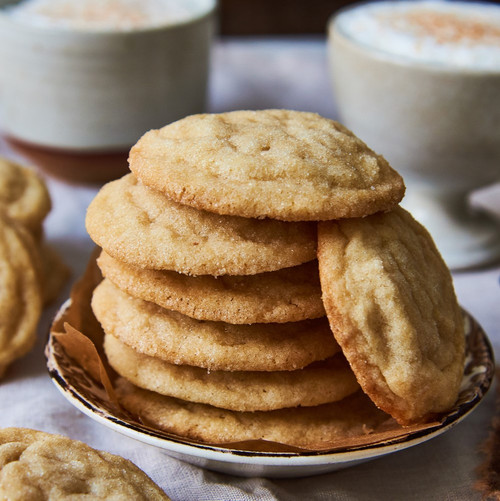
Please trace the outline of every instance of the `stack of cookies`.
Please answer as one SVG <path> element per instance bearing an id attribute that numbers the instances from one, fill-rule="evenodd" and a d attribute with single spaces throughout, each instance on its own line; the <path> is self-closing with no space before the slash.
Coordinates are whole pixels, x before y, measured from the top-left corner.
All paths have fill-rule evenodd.
<path id="1" fill-rule="evenodd" d="M 192 116 L 145 134 L 130 151 L 130 174 L 103 187 L 88 208 L 86 223 L 90 236 L 102 249 L 98 262 L 104 278 L 93 293 L 92 308 L 105 333 L 104 347 L 109 363 L 120 376 L 115 385 L 122 405 L 148 423 L 170 432 L 211 443 L 269 440 L 299 447 L 323 447 L 334 439 L 368 432 L 391 415 L 405 425 L 447 410 L 456 399 L 463 368 L 463 326 L 448 272 L 428 234 L 398 204 L 404 193 L 403 180 L 386 162 L 340 124 L 311 113 L 282 110 L 263 110 Z"/>
<path id="2" fill-rule="evenodd" d="M 45 242 L 43 232 L 43 222 L 51 207 L 51 200 L 45 183 L 33 170 L 6 159 L 0 158 L 0 285 L 0 378 L 12 361 L 26 354 L 35 343 L 36 330 L 43 306 L 55 299 L 68 275 L 68 270 L 56 251 Z"/>

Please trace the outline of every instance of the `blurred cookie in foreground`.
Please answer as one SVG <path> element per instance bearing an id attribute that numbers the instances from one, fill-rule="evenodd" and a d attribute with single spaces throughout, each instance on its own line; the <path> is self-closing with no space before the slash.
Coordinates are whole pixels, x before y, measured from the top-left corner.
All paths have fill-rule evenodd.
<path id="1" fill-rule="evenodd" d="M 423 421 L 452 407 L 457 398 L 464 367 L 465 340 L 462 314 L 456 298 L 450 273 L 428 232 L 406 211 L 399 207 L 390 212 L 377 214 L 364 218 L 320 223 L 318 233 L 318 256 L 323 299 L 332 330 L 346 357 L 351 365 L 362 388 L 378 406 L 404 425 Z"/>
<path id="2" fill-rule="evenodd" d="M 25 428 L 0 428 L 0 498 L 12 500 L 43 499 L 72 499 L 77 497 L 100 500 L 108 499 L 161 500 L 169 500 L 168 496 L 141 470 L 130 461 L 110 453 L 96 450 L 84 443 L 63 436 Z"/>
<path id="3" fill-rule="evenodd" d="M 143 135 L 130 151 L 129 161 L 131 170 L 141 182 L 161 192 L 177 202 L 220 214 L 257 218 L 267 217 L 287 221 L 312 221 L 364 216 L 378 211 L 391 209 L 403 198 L 405 187 L 401 177 L 382 156 L 376 154 L 349 130 L 337 122 L 312 113 L 289 110 L 271 109 L 254 111 L 243 110 L 217 114 L 192 115 L 157 130 L 152 130 Z"/>
<path id="4" fill-rule="evenodd" d="M 39 278 L 39 265 L 36 261 L 36 256 L 33 251 L 34 247 L 30 234 L 18 223 L 14 221 L 0 210 L 0 378 L 10 363 L 26 354 L 34 345 L 36 338 L 36 331 L 42 308 L 42 293 Z"/>

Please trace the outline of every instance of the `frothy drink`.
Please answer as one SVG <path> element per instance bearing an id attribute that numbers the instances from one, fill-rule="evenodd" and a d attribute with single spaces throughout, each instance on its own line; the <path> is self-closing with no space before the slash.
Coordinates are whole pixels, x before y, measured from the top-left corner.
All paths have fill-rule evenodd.
<path id="1" fill-rule="evenodd" d="M 25 0 L 6 10 L 13 18 L 23 23 L 42 27 L 70 29 L 95 30 L 127 30 L 149 28 L 182 22 L 192 18 L 198 12 L 204 12 L 207 2 L 192 0 Z"/>
<path id="2" fill-rule="evenodd" d="M 416 2 L 380 2 L 368 4 L 344 12 L 337 17 L 338 28 L 343 34 L 368 47 L 394 55 L 425 63 L 476 69 L 500 68 L 500 7 L 491 4 L 439 1 L 418 1 Z"/>
<path id="3" fill-rule="evenodd" d="M 79 166 L 92 163 L 94 158 L 101 157 L 103 164 L 116 154 L 122 157 L 145 131 L 159 127 L 188 115 L 205 111 L 210 54 L 216 22 L 216 0 L 0 0 L 0 108 L 2 133 L 25 146 L 23 154 L 30 148 L 28 155 L 41 164 L 48 164 L 49 159 L 58 156 L 60 166 L 71 157 L 80 158 L 74 164 Z M 89 175 L 88 180 L 101 181 Z"/>
<path id="4" fill-rule="evenodd" d="M 404 177 L 407 189 L 403 204 L 429 229 L 450 267 L 459 268 L 485 263 L 500 257 L 500 232 L 497 224 L 485 216 L 471 211 L 467 204 L 468 194 L 473 190 L 500 180 L 500 6 L 492 3 L 427 1 L 376 2 L 355 5 L 340 12 L 329 24 L 329 57 L 332 80 L 340 119 L 372 148 L 385 156 Z"/>

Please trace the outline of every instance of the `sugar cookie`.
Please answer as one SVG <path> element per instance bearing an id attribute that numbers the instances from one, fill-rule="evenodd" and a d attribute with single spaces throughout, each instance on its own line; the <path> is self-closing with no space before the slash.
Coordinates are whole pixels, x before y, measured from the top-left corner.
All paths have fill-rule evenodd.
<path id="1" fill-rule="evenodd" d="M 341 354 L 295 371 L 258 372 L 248 371 L 229 372 L 223 371 L 209 371 L 198 367 L 170 364 L 157 358 L 147 356 L 137 352 L 113 336 L 106 334 L 104 340 L 104 347 L 108 361 L 117 373 L 136 385 L 155 392 L 189 401 L 208 404 L 218 407 L 239 411 L 273 410 L 286 407 L 313 406 L 329 402 L 337 401 L 357 391 L 359 387 L 351 370 Z"/>
<path id="2" fill-rule="evenodd" d="M 42 297 L 39 280 L 39 270 L 34 260 L 35 256 L 34 251 L 35 247 L 27 230 L 0 211 L 0 355 L 0 378 L 11 362 L 23 356 L 31 349 L 35 342 L 37 325 L 40 317 L 42 305 Z"/>
<path id="3" fill-rule="evenodd" d="M 153 270 L 135 267 L 121 262 L 102 252 L 97 261 L 103 275 L 129 294 L 154 303 L 165 308 L 177 311 L 198 320 L 220 321 L 237 324 L 294 322 L 324 316 L 325 312 L 321 299 L 318 269 L 316 260 L 294 267 L 260 274 L 236 276 L 227 275 L 215 277 L 209 275 L 189 276 L 166 270 Z"/>
<path id="4" fill-rule="evenodd" d="M 404 209 L 398 208 L 393 211 L 364 218 L 319 223 L 319 265 L 323 299 L 331 327 L 362 388 L 380 408 L 390 414 L 403 425 L 420 421 L 434 414 L 448 410 L 456 400 L 464 368 L 464 331 L 462 315 L 456 299 L 450 274 L 428 232 Z"/>
<path id="5" fill-rule="evenodd" d="M 95 500 L 122 499 L 142 501 L 168 500 L 169 498 L 147 475 L 130 461 L 107 452 L 95 450 L 86 444 L 63 436 L 25 428 L 0 428 L 0 498 L 11 500 L 32 500 L 90 499 Z"/>
<path id="6" fill-rule="evenodd" d="M 256 111 L 236 111 L 218 114 L 192 115 L 157 130 L 148 131 L 132 148 L 129 157 L 130 169 L 143 183 L 164 193 L 178 202 L 216 213 L 254 218 L 268 217 L 287 221 L 322 220 L 363 216 L 393 207 L 403 198 L 404 184 L 400 175 L 392 169 L 384 158 L 376 154 L 347 129 L 338 123 L 313 113 L 284 110 L 260 110 Z"/>
<path id="7" fill-rule="evenodd" d="M 250 219 L 231 216 L 221 216 L 198 210 L 170 201 L 164 196 L 137 182 L 132 174 L 104 186 L 89 205 L 86 220 L 87 230 L 91 238 L 109 254 L 120 261 L 146 268 L 171 270 L 194 275 L 244 275 L 271 271 L 304 263 L 316 258 L 316 226 L 311 223 L 286 223 L 278 221 Z"/>
<path id="8" fill-rule="evenodd" d="M 51 208 L 51 200 L 46 186 L 42 179 L 36 174 L 34 170 L 20 165 L 7 159 L 0 157 L 0 205 L 9 216 L 16 221 L 22 224 L 36 235 L 40 235 L 42 223 Z"/>
<path id="9" fill-rule="evenodd" d="M 358 392 L 338 402 L 319 406 L 277 410 L 265 412 L 237 412 L 202 404 L 183 401 L 138 388 L 122 379 L 118 379 L 116 387 L 120 403 L 144 422 L 154 427 L 192 439 L 215 444 L 253 440 L 267 440 L 302 448 L 314 448 L 324 446 L 338 440 L 346 441 L 351 438 L 368 434 L 389 417 L 378 410 L 363 392 Z"/>
<path id="10" fill-rule="evenodd" d="M 199 321 L 173 311 L 167 310 L 149 302 L 129 296 L 106 279 L 95 289 L 92 300 L 92 308 L 104 331 L 117 337 L 137 351 L 176 364 L 194 365 L 212 370 L 241 370 L 264 371 L 293 370 L 301 368 L 315 361 L 322 360 L 337 353 L 340 349 L 333 337 L 326 318 L 279 324 L 266 324 L 234 325 L 221 322 Z"/>

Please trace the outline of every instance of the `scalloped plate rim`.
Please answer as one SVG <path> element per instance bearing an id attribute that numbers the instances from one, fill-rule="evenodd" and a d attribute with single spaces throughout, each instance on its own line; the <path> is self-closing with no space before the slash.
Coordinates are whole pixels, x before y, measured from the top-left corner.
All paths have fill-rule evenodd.
<path id="1" fill-rule="evenodd" d="M 86 415 L 103 425 L 131 438 L 160 449 L 166 453 L 192 463 L 195 459 L 207 461 L 206 468 L 225 473 L 248 476 L 245 466 L 260 466 L 264 475 L 280 477 L 290 476 L 285 471 L 294 472 L 293 476 L 303 476 L 323 473 L 350 466 L 360 462 L 376 458 L 423 443 L 444 433 L 460 422 L 476 408 L 483 399 L 491 386 L 493 374 L 477 388 L 482 389 L 482 395 L 477 395 L 470 401 L 463 404 L 454 412 L 445 418 L 442 423 L 434 427 L 418 431 L 384 442 L 361 445 L 334 451 L 274 452 L 249 451 L 233 449 L 190 441 L 181 437 L 168 437 L 145 426 L 124 421 L 86 399 L 79 391 L 69 384 L 59 371 L 57 362 L 56 367 L 49 369 L 50 376 L 56 387 L 69 402 Z M 464 310 L 466 317 L 474 322 L 480 330 L 482 340 L 487 350 L 489 360 L 493 365 L 493 351 L 490 341 L 481 326 L 468 312 Z M 69 307 L 71 300 L 67 299 L 57 313 L 56 318 L 60 318 Z M 55 339 L 49 334 L 46 351 L 51 351 L 51 344 Z M 293 467 L 300 467 L 302 471 L 299 475 Z"/>

